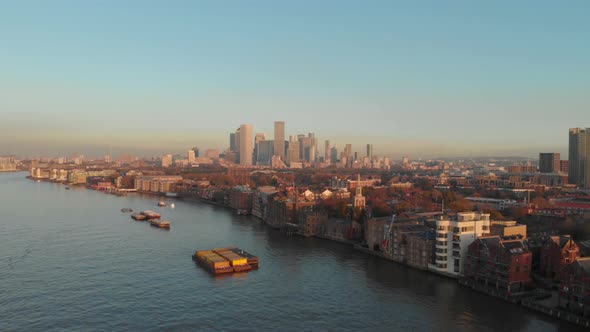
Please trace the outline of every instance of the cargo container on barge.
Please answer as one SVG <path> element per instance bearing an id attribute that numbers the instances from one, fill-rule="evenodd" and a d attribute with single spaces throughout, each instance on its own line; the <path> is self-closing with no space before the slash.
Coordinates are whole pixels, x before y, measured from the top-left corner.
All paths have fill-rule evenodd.
<path id="1" fill-rule="evenodd" d="M 251 270 L 253 268 L 247 263 L 247 259 L 233 252 L 226 248 L 221 249 L 213 249 L 213 252 L 224 258 L 230 262 L 230 266 L 234 269 L 234 272 L 246 272 Z"/>
<path id="2" fill-rule="evenodd" d="M 198 251 L 193 255 L 193 259 L 202 266 L 202 267 L 215 274 L 230 273 L 234 272 L 234 269 L 230 266 L 229 261 L 210 250 L 205 250 L 203 251 Z"/>
<path id="3" fill-rule="evenodd" d="M 234 253 L 247 259 L 247 264 L 251 266 L 251 267 L 255 269 L 259 267 L 259 261 L 258 257 L 251 254 L 239 248 L 231 247 L 232 248 L 227 248 Z"/>
<path id="4" fill-rule="evenodd" d="M 229 248 L 221 248 L 209 250 L 196 251 L 192 258 L 201 266 L 214 274 L 217 274 L 235 272 L 246 272 L 252 270 L 253 267 L 258 267 L 258 258 L 249 254 L 250 258 L 238 254 L 235 250 L 246 252 L 238 248 L 231 247 Z M 251 265 L 250 262 L 255 262 L 255 266 Z"/>

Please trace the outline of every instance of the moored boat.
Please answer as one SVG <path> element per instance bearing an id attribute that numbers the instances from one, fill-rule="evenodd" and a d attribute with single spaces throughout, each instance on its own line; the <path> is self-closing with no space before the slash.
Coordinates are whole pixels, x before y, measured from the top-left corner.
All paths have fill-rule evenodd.
<path id="1" fill-rule="evenodd" d="M 121 212 L 132 212 L 133 210 L 129 208 L 125 208 L 121 209 Z"/>
<path id="2" fill-rule="evenodd" d="M 147 219 L 160 219 L 161 215 L 160 214 L 150 210 L 140 211 L 141 214 L 147 217 Z"/>
<path id="3" fill-rule="evenodd" d="M 166 229 L 170 229 L 170 227 L 171 223 L 168 221 L 162 221 L 154 220 L 150 220 L 150 225 L 154 227 Z"/>
<path id="4" fill-rule="evenodd" d="M 163 201 L 159 201 L 157 205 L 162 207 L 166 206 L 166 202 Z"/>
<path id="5" fill-rule="evenodd" d="M 140 213 L 133 213 L 132 215 L 131 213 L 131 218 L 132 218 L 137 221 L 142 221 L 147 219 L 148 218 L 144 215 Z"/>

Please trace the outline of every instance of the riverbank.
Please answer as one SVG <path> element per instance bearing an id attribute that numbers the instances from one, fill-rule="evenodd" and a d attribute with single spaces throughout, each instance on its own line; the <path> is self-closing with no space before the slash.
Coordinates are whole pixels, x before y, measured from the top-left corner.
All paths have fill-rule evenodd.
<path id="1" fill-rule="evenodd" d="M 565 321 L 582 326 L 587 326 L 587 321 L 580 317 L 570 314 L 566 315 L 561 311 L 539 304 L 532 300 L 527 302 L 518 301 L 514 301 L 511 299 L 505 298 L 500 294 L 493 290 L 488 289 L 486 290 L 479 288 L 475 289 L 458 281 L 455 281 L 463 288 L 469 288 L 476 292 L 503 299 L 508 303 L 515 304 L 532 311 L 542 313 L 552 317 L 556 319 Z M 316 238 L 344 244 L 342 247 L 346 247 L 363 252 L 363 253 L 378 257 L 400 265 L 404 265 L 404 268 L 410 268 L 417 271 L 427 271 L 432 275 L 436 275 L 448 279 L 446 277 L 428 270 L 417 269 L 402 262 L 398 262 L 388 259 L 381 253 L 369 250 L 369 249 L 361 247 L 350 241 L 328 237 L 316 236 Z M 203 203 L 207 203 L 219 207 L 226 208 L 232 210 L 229 206 L 216 202 L 189 196 L 175 198 L 189 202 L 193 201 Z M 153 196 L 161 196 L 159 193 L 138 193 Z"/>

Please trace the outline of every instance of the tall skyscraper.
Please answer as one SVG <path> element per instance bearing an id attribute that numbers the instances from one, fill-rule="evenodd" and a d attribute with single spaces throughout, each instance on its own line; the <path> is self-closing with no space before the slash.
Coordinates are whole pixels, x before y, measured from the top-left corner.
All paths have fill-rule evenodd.
<path id="1" fill-rule="evenodd" d="M 590 128 L 571 128 L 569 131 L 569 169 L 568 176 L 570 184 L 575 184 L 581 187 L 590 188 Z"/>
<path id="2" fill-rule="evenodd" d="M 237 128 L 234 135 L 235 139 L 235 144 L 236 148 L 235 153 L 236 151 L 236 163 L 240 163 L 240 128 Z"/>
<path id="3" fill-rule="evenodd" d="M 263 166 L 270 166 L 274 148 L 274 140 L 263 140 L 256 143 L 256 164 Z"/>
<path id="4" fill-rule="evenodd" d="M 317 141 L 314 133 L 308 133 L 308 136 L 310 140 L 310 150 L 308 162 L 315 162 L 317 155 Z"/>
<path id="5" fill-rule="evenodd" d="M 367 144 L 366 149 L 367 150 L 366 157 L 370 159 L 368 160 L 372 160 L 373 156 L 373 145 L 371 144 Z"/>
<path id="6" fill-rule="evenodd" d="M 253 163 L 258 165 L 259 163 L 258 157 L 259 155 L 259 144 L 264 141 L 265 141 L 265 134 L 263 133 L 256 133 L 254 139 L 254 148 L 253 159 Z"/>
<path id="7" fill-rule="evenodd" d="M 329 140 L 325 140 L 325 145 L 324 150 L 325 148 L 324 155 L 324 160 L 326 163 L 330 163 L 330 142 Z"/>
<path id="8" fill-rule="evenodd" d="M 253 146 L 254 142 L 253 133 L 253 126 L 249 124 L 242 124 L 239 129 L 240 159 L 240 165 L 249 166 L 253 165 Z"/>
<path id="9" fill-rule="evenodd" d="M 275 121 L 274 126 L 274 155 L 279 156 L 284 162 L 285 158 L 285 122 L 283 121 Z"/>
<path id="10" fill-rule="evenodd" d="M 539 172 L 544 173 L 555 173 L 560 171 L 560 153 L 539 153 Z"/>
<path id="11" fill-rule="evenodd" d="M 193 149 L 190 149 L 188 152 L 188 162 L 189 164 L 193 164 L 195 161 L 195 153 Z"/>
<path id="12" fill-rule="evenodd" d="M 346 160 L 350 160 L 352 156 L 352 145 L 350 144 L 346 144 L 344 150 L 344 156 L 348 159 Z"/>
<path id="13" fill-rule="evenodd" d="M 338 150 L 336 146 L 333 146 L 330 150 L 330 157 L 331 161 L 333 164 L 337 162 L 338 162 Z"/>
<path id="14" fill-rule="evenodd" d="M 230 133 L 230 151 L 235 152 L 236 152 L 239 150 L 239 146 L 238 146 L 236 137 L 236 133 Z"/>
<path id="15" fill-rule="evenodd" d="M 293 136 L 288 143 L 287 156 L 287 162 L 290 164 L 294 162 L 299 162 L 301 158 L 300 157 L 300 144 L 296 137 Z"/>

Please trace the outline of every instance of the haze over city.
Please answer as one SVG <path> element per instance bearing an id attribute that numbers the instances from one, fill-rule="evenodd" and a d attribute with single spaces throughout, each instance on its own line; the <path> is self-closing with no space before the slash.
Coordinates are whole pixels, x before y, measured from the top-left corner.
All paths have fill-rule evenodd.
<path id="1" fill-rule="evenodd" d="M 360 2 L 344 1 L 300 1 L 289 3 L 271 1 L 237 2 L 230 5 L 214 2 L 105 1 L 94 3 L 67 1 L 36 2 L 22 1 L 2 4 L 0 12 L 0 37 L 3 41 L 0 57 L 0 154 L 35 155 L 57 155 L 79 151 L 94 157 L 106 154 L 112 146 L 114 154 L 128 152 L 151 157 L 165 152 L 184 152 L 192 145 L 221 149 L 228 148 L 227 135 L 242 123 L 253 123 L 255 132 L 263 132 L 272 137 L 273 120 L 285 120 L 287 134 L 312 132 L 341 146 L 349 142 L 360 152 L 366 143 L 374 144 L 376 154 L 399 157 L 498 156 L 535 157 L 539 151 L 556 151 L 567 157 L 567 128 L 587 125 L 590 46 L 586 37 L 590 27 L 587 1 L 551 2 L 532 1 L 476 3 L 467 1 L 404 3 L 389 1 Z"/>

